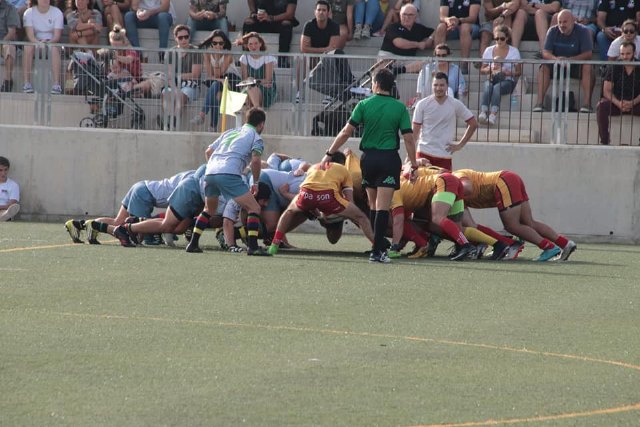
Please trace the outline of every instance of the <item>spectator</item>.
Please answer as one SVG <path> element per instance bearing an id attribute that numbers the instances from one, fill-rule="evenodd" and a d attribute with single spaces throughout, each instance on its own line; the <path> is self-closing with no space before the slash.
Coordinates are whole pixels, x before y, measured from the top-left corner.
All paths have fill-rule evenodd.
<path id="1" fill-rule="evenodd" d="M 511 30 L 505 25 L 499 25 L 494 30 L 494 36 L 495 44 L 487 48 L 483 54 L 483 64 L 480 70 L 480 74 L 485 74 L 489 78 L 485 81 L 483 92 L 481 98 L 481 111 L 478 117 L 479 122 L 485 124 L 487 123 L 492 126 L 496 124 L 498 112 L 500 107 L 500 100 L 503 95 L 511 94 L 515 87 L 518 79 L 522 71 L 522 64 L 515 62 L 505 62 L 499 63 L 490 61 L 497 59 L 508 61 L 519 61 L 521 57 L 518 49 L 509 45 Z"/>
<path id="2" fill-rule="evenodd" d="M 598 30 L 596 23 L 596 12 L 598 0 L 563 0 L 562 4 L 562 8 L 570 11 L 573 15 L 577 22 L 587 27 L 591 32 L 594 38 Z M 557 21 L 558 13 L 553 15 L 551 22 L 551 26 L 557 25 Z"/>
<path id="3" fill-rule="evenodd" d="M 119 79 L 130 78 L 131 80 L 129 87 L 132 87 L 141 80 L 141 66 L 140 55 L 138 51 L 131 49 L 120 49 L 112 51 L 108 77 L 112 79 Z M 130 43 L 126 36 L 126 31 L 116 23 L 112 31 L 109 32 L 109 42 L 111 46 L 121 48 L 130 47 Z"/>
<path id="4" fill-rule="evenodd" d="M 17 13 L 21 23 L 20 28 L 22 28 L 22 21 L 24 12 L 28 9 L 29 5 L 28 5 L 26 0 L 3 0 L 4 3 L 5 1 L 9 4 L 13 5 L 16 10 Z"/>
<path id="5" fill-rule="evenodd" d="M 231 42 L 225 33 L 221 30 L 214 30 L 211 34 L 199 47 L 207 49 L 204 55 L 204 69 L 209 79 L 206 83 L 209 87 L 205 98 L 205 102 L 200 112 L 190 122 L 195 125 L 200 125 L 204 123 L 207 113 L 211 110 L 211 116 L 210 125 L 214 133 L 217 129 L 221 94 L 223 90 L 223 84 L 226 77 L 231 90 L 235 90 L 237 84 L 241 79 L 241 74 L 234 62 L 234 59 L 230 52 L 231 48 Z"/>
<path id="6" fill-rule="evenodd" d="M 517 11 L 513 20 L 512 33 L 512 45 L 518 48 L 523 37 L 528 40 L 538 40 L 540 52 L 544 50 L 544 42 L 552 15 L 560 11 L 561 7 L 561 0 L 522 0 L 522 4 L 519 10 Z M 541 53 L 536 55 L 540 59 L 542 55 Z"/>
<path id="7" fill-rule="evenodd" d="M 607 146 L 610 142 L 609 124 L 610 125 L 610 116 L 618 116 L 622 114 L 632 114 L 635 116 L 640 116 L 640 72 L 637 71 L 638 67 L 634 65 L 622 65 L 612 64 L 607 66 L 604 77 L 603 86 L 602 97 L 597 106 L 597 119 L 600 139 L 600 143 Z M 636 49 L 636 45 L 629 41 L 623 41 L 620 46 L 620 50 L 619 61 L 633 62 Z"/>
<path id="8" fill-rule="evenodd" d="M 260 52 L 266 52 L 266 44 L 260 34 L 253 32 L 244 35 L 242 39 L 245 48 L 250 53 L 240 56 L 241 72 L 242 80 L 255 79 L 255 83 L 247 88 L 248 101 L 250 107 L 258 107 L 269 108 L 275 101 L 277 96 L 275 78 L 275 65 L 277 61 L 274 56 L 261 54 Z"/>
<path id="9" fill-rule="evenodd" d="M 0 222 L 12 220 L 19 211 L 20 207 L 19 203 L 20 197 L 19 185 L 14 181 L 8 177 L 10 166 L 10 162 L 6 157 L 0 156 Z"/>
<path id="10" fill-rule="evenodd" d="M 69 31 L 69 41 L 71 44 L 88 45 L 96 45 L 100 44 L 100 33 L 102 29 L 102 17 L 99 11 L 93 8 L 93 0 L 73 0 L 71 10 L 66 16 L 67 23 Z"/>
<path id="11" fill-rule="evenodd" d="M 427 159 L 432 165 L 447 169 L 452 171 L 452 154 L 462 149 L 470 139 L 477 128 L 477 122 L 472 112 L 460 101 L 447 95 L 448 77 L 444 72 L 437 72 L 432 81 L 432 95 L 421 100 L 416 104 L 413 116 L 412 130 L 417 139 L 417 158 Z M 460 141 L 456 143 L 451 142 L 456 138 L 456 119 L 460 119 L 467 123 L 467 127 Z"/>
<path id="12" fill-rule="evenodd" d="M 618 59 L 620 55 L 620 47 L 623 42 L 627 41 L 635 44 L 635 59 L 640 59 L 640 36 L 638 36 L 637 31 L 638 25 L 635 20 L 626 20 L 622 25 L 622 35 L 614 40 L 611 44 L 607 53 L 608 60 L 613 61 Z"/>
<path id="13" fill-rule="evenodd" d="M 381 29 L 373 34 L 374 37 L 384 37 L 387 29 L 391 24 L 395 24 L 400 22 L 400 11 L 402 7 L 406 4 L 413 4 L 416 8 L 419 14 L 421 4 L 421 0 L 397 0 L 392 8 L 388 8 L 388 9 L 385 15 L 385 19 Z"/>
<path id="14" fill-rule="evenodd" d="M 187 20 L 187 24 L 191 31 L 192 36 L 195 38 L 196 32 L 200 30 L 209 31 L 219 29 L 228 35 L 228 22 L 226 18 L 226 11 L 229 0 L 190 0 L 189 12 L 189 16 Z"/>
<path id="15" fill-rule="evenodd" d="M 480 28 L 478 24 L 478 19 L 480 8 L 480 0 L 440 0 L 440 22 L 435 31 L 435 44 L 443 43 L 449 38 L 455 40 L 460 39 L 461 56 L 464 58 L 469 58 L 471 49 L 472 40 L 478 38 Z M 462 74 L 468 74 L 469 63 L 465 62 L 461 64 Z"/>
<path id="16" fill-rule="evenodd" d="M 176 16 L 175 11 L 171 0 L 131 0 L 131 10 L 125 14 L 124 18 L 126 31 L 131 44 L 135 47 L 140 47 L 138 32 L 138 28 L 157 28 L 159 31 L 159 49 L 167 49 L 170 30 Z M 159 55 L 161 62 L 164 58 L 164 52 Z"/>
<path id="17" fill-rule="evenodd" d="M 317 0 L 314 12 L 315 18 L 305 23 L 300 40 L 300 51 L 303 53 L 318 54 L 322 54 L 334 51 L 338 48 L 338 44 L 340 40 L 340 32 L 339 25 L 332 20 L 329 16 L 331 11 L 329 2 L 325 0 Z M 306 73 L 306 69 L 301 71 L 298 65 L 297 76 L 298 83 L 303 80 Z M 309 68 L 313 68 L 318 63 L 318 58 L 310 58 Z M 333 82 L 323 82 L 329 86 Z M 299 91 L 296 99 L 299 100 Z"/>
<path id="18" fill-rule="evenodd" d="M 575 19 L 569 10 L 562 10 L 558 16 L 558 24 L 550 28 L 544 43 L 544 48 L 542 52 L 543 59 L 557 61 L 568 60 L 584 62 L 591 59 L 593 47 L 593 43 L 590 30 L 581 24 L 575 23 Z M 580 78 L 583 95 L 582 100 L 583 104 L 579 112 L 588 113 L 592 112 L 590 105 L 594 80 L 591 65 L 587 63 L 572 65 L 568 71 L 571 78 Z M 553 64 L 542 64 L 538 76 L 538 84 L 537 103 L 533 110 L 535 112 L 544 112 L 543 102 L 546 92 L 549 86 Z"/>
<path id="19" fill-rule="evenodd" d="M 358 40 L 362 38 L 366 39 L 370 38 L 372 33 L 378 31 L 382 26 L 384 22 L 384 15 L 379 0 L 355 0 L 354 6 L 355 24 L 353 35 L 353 39 Z"/>
<path id="20" fill-rule="evenodd" d="M 13 41 L 17 40 L 17 30 L 20 26 L 20 21 L 15 7 L 7 2 L 7 0 L 0 0 L 0 41 Z M 12 74 L 14 61 L 16 57 L 16 45 L 0 44 L 0 56 L 4 61 L 4 79 L 0 88 L 0 92 L 11 92 L 13 88 L 13 83 Z"/>
<path id="21" fill-rule="evenodd" d="M 444 72 L 448 77 L 448 95 L 457 98 L 466 95 L 467 91 L 466 81 L 457 64 L 449 61 L 441 60 L 431 63 L 426 63 L 423 67 L 419 74 L 416 91 L 416 96 L 418 100 L 423 98 L 432 94 L 432 80 L 434 75 L 438 72 Z M 437 58 L 447 58 L 451 52 L 448 44 L 439 44 L 434 50 L 434 56 Z"/>
<path id="22" fill-rule="evenodd" d="M 103 18 L 103 22 L 109 30 L 113 29 L 116 24 L 123 28 L 125 25 L 123 16 L 130 10 L 131 4 L 131 0 L 102 0 Z"/>
<path id="23" fill-rule="evenodd" d="M 418 50 L 424 50 L 433 47 L 434 43 L 432 35 L 433 29 L 426 27 L 422 24 L 416 23 L 417 15 L 417 9 L 411 4 L 406 4 L 401 8 L 400 19 L 400 23 L 391 25 L 385 35 L 381 48 L 379 52 L 379 56 L 395 55 L 415 57 Z M 395 75 L 405 73 L 417 73 L 422 67 L 422 61 L 415 61 L 404 64 L 399 64 L 393 70 Z"/>
<path id="24" fill-rule="evenodd" d="M 247 0 L 250 12 L 249 17 L 245 19 L 243 27 L 243 35 L 251 32 L 264 33 L 279 33 L 279 52 L 284 53 L 290 52 L 292 38 L 293 28 L 299 24 L 295 16 L 297 5 L 297 0 Z M 288 57 L 278 57 L 278 66 L 282 68 L 288 68 L 290 65 Z"/>
<path id="25" fill-rule="evenodd" d="M 24 18 L 24 24 L 27 41 L 33 43 L 24 47 L 23 62 L 23 78 L 24 82 L 23 89 L 23 93 L 33 93 L 34 91 L 31 81 L 31 76 L 34 54 L 38 50 L 37 55 L 43 55 L 48 54 L 52 64 L 52 76 L 53 84 L 51 90 L 51 94 L 62 94 L 62 89 L 60 83 L 61 59 L 60 47 L 53 47 L 48 44 L 53 43 L 59 43 L 61 39 L 62 33 L 64 26 L 64 20 L 62 12 L 58 8 L 50 6 L 50 0 L 33 0 L 34 5 L 25 11 Z"/>
<path id="26" fill-rule="evenodd" d="M 190 102 L 194 102 L 198 97 L 198 92 L 202 67 L 202 57 L 199 53 L 193 52 L 187 52 L 188 49 L 196 49 L 196 46 L 190 45 L 190 31 L 188 26 L 184 25 L 179 25 L 174 28 L 173 34 L 177 45 L 169 51 L 169 64 L 173 63 L 174 65 L 169 67 L 169 87 L 164 89 L 162 95 L 162 103 L 163 115 L 175 116 L 168 126 L 176 126 L 176 117 L 181 114 L 182 107 Z M 159 128 L 163 128 L 163 123 L 162 119 L 159 115 L 157 120 Z"/>
<path id="27" fill-rule="evenodd" d="M 596 36 L 599 54 L 599 59 L 603 61 L 607 60 L 607 53 L 612 41 L 621 35 L 621 27 L 626 20 L 633 20 L 640 23 L 640 2 L 632 0 L 600 0 L 597 9 L 597 25 L 600 31 Z"/>
<path id="28" fill-rule="evenodd" d="M 501 25 L 505 25 L 511 29 L 513 18 L 520 7 L 520 3 L 519 0 L 513 0 L 508 2 L 504 2 L 501 0 L 483 0 L 483 4 L 486 20 L 482 25 L 480 29 L 480 47 L 479 52 L 484 53 L 486 49 L 490 44 L 493 37 L 493 33 L 496 26 Z"/>
<path id="29" fill-rule="evenodd" d="M 331 8 L 331 19 L 340 26 L 340 39 L 338 43 L 338 48 L 343 49 L 346 45 L 347 41 L 351 40 L 353 37 L 354 13 L 354 0 L 329 0 Z"/>

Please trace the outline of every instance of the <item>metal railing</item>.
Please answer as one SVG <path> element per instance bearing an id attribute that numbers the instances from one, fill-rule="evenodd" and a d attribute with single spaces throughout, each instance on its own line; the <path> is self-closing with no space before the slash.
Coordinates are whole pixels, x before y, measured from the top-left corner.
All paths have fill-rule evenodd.
<path id="1" fill-rule="evenodd" d="M 15 62 L 13 73 L 14 92 L 0 94 L 0 123 L 64 127 L 85 126 L 197 132 L 221 131 L 219 119 L 217 128 L 210 127 L 212 111 L 208 111 L 203 125 L 191 123 L 192 119 L 209 106 L 206 101 L 208 75 L 203 71 L 197 97 L 178 111 L 168 99 L 169 78 L 161 84 L 165 102 L 165 109 L 159 92 L 134 91 L 123 95 L 118 84 L 112 88 L 116 96 L 104 96 L 104 91 L 98 93 L 99 100 L 87 103 L 91 96 L 74 94 L 74 74 L 68 66 L 72 61 L 71 52 L 79 51 L 81 47 L 66 45 L 44 45 L 37 49 L 31 73 L 24 73 L 20 56 Z M 439 61 L 451 66 L 468 62 L 469 74 L 459 76 L 467 82 L 457 96 L 476 116 L 481 108 L 481 98 L 487 76 L 479 73 L 475 66 L 480 59 L 416 57 L 390 57 L 391 61 L 380 64 L 375 56 L 287 54 L 266 52 L 262 55 L 289 56 L 290 68 L 274 68 L 277 89 L 274 103 L 268 107 L 266 133 L 299 136 L 334 135 L 357 102 L 365 97 L 370 86 L 370 73 L 378 66 L 398 67 L 409 62 L 421 61 L 424 74 Z M 607 62 L 591 61 L 595 78 L 592 98 L 587 100 L 578 81 L 570 79 L 562 70 L 577 63 L 525 59 L 521 61 L 523 72 L 513 92 L 502 96 L 496 125 L 480 125 L 472 141 L 598 145 L 598 129 L 594 107 L 600 98 L 602 82 L 599 71 Z M 169 49 L 162 62 L 157 61 L 160 51 L 148 49 L 133 48 L 150 61 L 141 64 L 146 77 L 150 78 L 154 75 L 173 76 L 173 64 L 181 66 L 181 56 Z M 612 145 L 639 145 L 640 122 L 634 116 L 611 120 Z M 397 77 L 397 96 L 409 106 L 414 105 L 419 77 L 418 73 L 403 73 Z M 63 47 L 62 75 L 63 95 L 51 95 L 51 48 L 55 46 Z M 553 77 L 545 99 L 537 99 L 538 68 L 544 63 L 553 65 Z M 585 113 L 574 112 L 569 102 L 557 103 L 557 99 L 576 99 L 576 108 L 588 104 L 594 111 Z M 32 82 L 34 94 L 22 94 L 23 74 Z M 138 107 L 146 119 L 141 125 L 134 119 Z M 532 111 L 535 104 L 544 104 L 548 110 L 542 113 Z M 235 50 L 231 52 L 235 64 L 245 52 Z M 104 75 L 90 77 L 102 84 L 107 80 Z M 175 87 L 180 88 L 183 82 L 176 76 Z M 20 51 L 27 43 L 15 42 Z M 90 46 L 94 52 L 103 46 Z M 196 50 L 199 55 L 210 51 Z M 459 123 L 459 131 L 463 131 L 463 123 Z"/>

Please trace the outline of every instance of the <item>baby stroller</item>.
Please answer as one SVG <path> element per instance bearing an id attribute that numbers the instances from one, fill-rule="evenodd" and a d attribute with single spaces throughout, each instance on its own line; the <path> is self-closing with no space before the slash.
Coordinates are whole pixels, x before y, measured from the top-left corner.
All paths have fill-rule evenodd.
<path id="1" fill-rule="evenodd" d="M 106 128 L 111 120 L 120 116 L 126 109 L 131 112 L 131 129 L 145 129 L 145 115 L 142 109 L 131 96 L 131 92 L 125 89 L 132 78 L 109 79 L 106 74 L 104 66 L 95 59 L 91 53 L 76 52 L 72 55 L 69 67 L 74 77 L 74 94 L 84 95 L 93 115 L 82 118 L 79 123 L 79 127 L 97 127 Z"/>
<path id="2" fill-rule="evenodd" d="M 353 109 L 358 102 L 371 94 L 370 86 L 373 73 L 378 69 L 385 67 L 389 67 L 393 64 L 394 60 L 386 59 L 377 62 L 372 66 L 358 79 L 342 85 L 332 86 L 334 92 L 330 94 L 332 97 L 329 103 L 324 106 L 323 111 L 318 114 L 313 118 L 311 134 L 314 136 L 336 136 L 348 121 Z M 327 76 L 329 72 L 323 71 L 317 73 L 319 67 L 326 67 L 326 64 L 322 66 L 324 59 L 310 72 L 309 84 L 315 90 L 321 91 L 319 85 L 313 83 L 314 73 Z M 362 132 L 362 126 L 354 131 L 354 137 L 360 137 Z M 328 80 L 326 76 L 323 81 L 336 81 L 336 80 Z M 340 72 L 340 68 L 336 68 L 336 73 Z M 340 88 L 337 92 L 335 88 Z M 337 81 L 341 81 L 339 77 Z"/>

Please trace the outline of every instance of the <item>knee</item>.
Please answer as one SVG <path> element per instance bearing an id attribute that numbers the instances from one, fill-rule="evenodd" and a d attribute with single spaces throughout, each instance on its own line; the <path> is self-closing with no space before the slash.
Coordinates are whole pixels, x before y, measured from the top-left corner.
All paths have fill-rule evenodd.
<path id="1" fill-rule="evenodd" d="M 159 27 L 164 28 L 169 28 L 172 24 L 172 18 L 170 14 L 166 12 L 162 12 L 158 14 L 158 23 Z"/>
<path id="2" fill-rule="evenodd" d="M 125 14 L 124 18 L 125 24 L 128 28 L 128 26 L 134 26 L 135 28 L 137 19 L 135 12 L 131 11 L 130 11 Z"/>

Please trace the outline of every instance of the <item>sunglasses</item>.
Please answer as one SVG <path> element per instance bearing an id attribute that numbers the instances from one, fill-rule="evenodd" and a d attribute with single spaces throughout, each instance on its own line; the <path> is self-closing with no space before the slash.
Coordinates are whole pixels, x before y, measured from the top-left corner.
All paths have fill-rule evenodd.
<path id="1" fill-rule="evenodd" d="M 447 54 L 436 54 L 435 57 L 446 57 L 449 55 Z"/>
<path id="2" fill-rule="evenodd" d="M 175 37 L 179 40 L 188 40 L 190 37 L 190 35 L 179 35 Z"/>
<path id="3" fill-rule="evenodd" d="M 505 41 L 508 39 L 505 37 L 502 36 L 498 37 L 494 37 L 493 41 Z"/>
<path id="4" fill-rule="evenodd" d="M 621 33 L 628 34 L 635 34 L 636 32 L 636 30 L 632 29 L 626 29 L 621 31 L 623 32 Z"/>
<path id="5" fill-rule="evenodd" d="M 224 46 L 224 41 L 213 41 L 212 40 L 211 45 L 216 46 L 214 45 Z"/>

